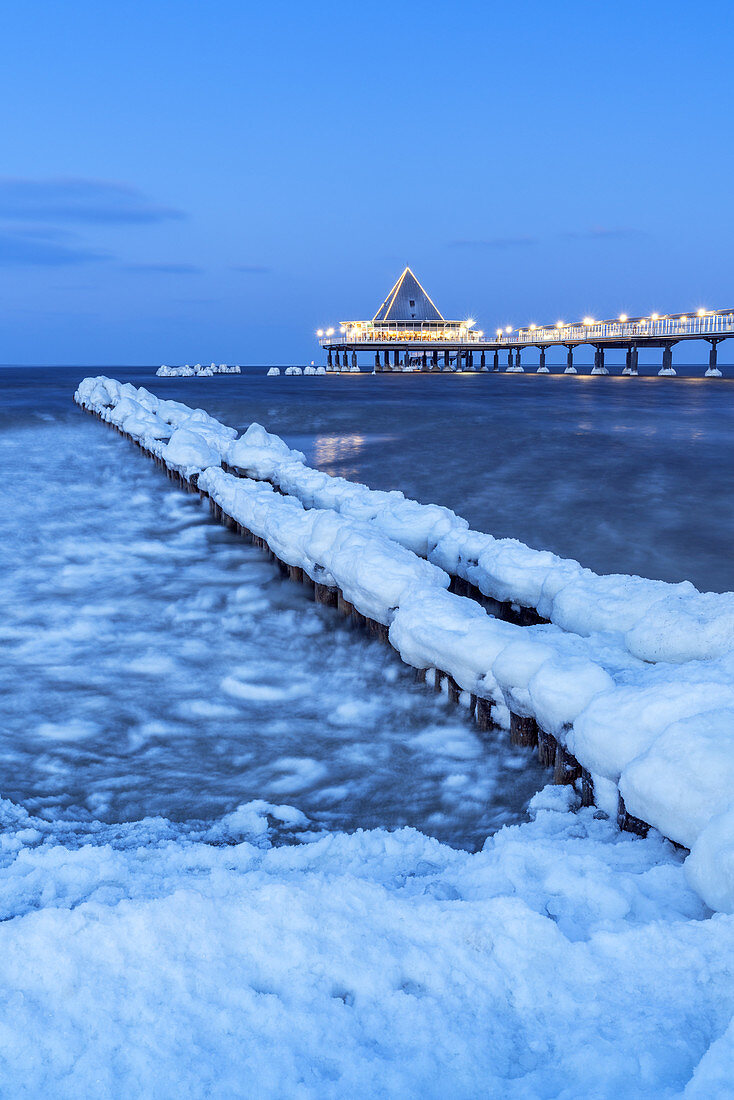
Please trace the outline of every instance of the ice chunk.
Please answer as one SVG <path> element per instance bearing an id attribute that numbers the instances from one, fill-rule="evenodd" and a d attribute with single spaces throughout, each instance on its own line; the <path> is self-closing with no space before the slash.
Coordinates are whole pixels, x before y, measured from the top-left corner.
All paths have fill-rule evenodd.
<path id="1" fill-rule="evenodd" d="M 195 470 L 203 470 L 211 466 L 219 465 L 221 460 L 218 451 L 213 448 L 201 434 L 187 429 L 175 429 L 167 445 L 162 449 L 161 454 L 167 465 L 184 471 L 188 473 Z"/>
<path id="2" fill-rule="evenodd" d="M 723 813 L 713 816 L 700 833 L 685 864 L 685 872 L 691 886 L 712 909 L 734 914 L 734 791 L 732 791 L 730 805 Z"/>
<path id="3" fill-rule="evenodd" d="M 731 803 L 734 790 L 734 707 L 720 710 L 711 710 L 677 722 L 668 727 L 645 753 L 631 762 L 622 773 L 619 786 L 627 808 L 631 813 L 659 829 L 666 836 L 690 849 L 711 818 L 723 812 Z"/>
<path id="4" fill-rule="evenodd" d="M 648 615 L 643 618 L 627 633 L 626 641 L 631 653 L 649 661 L 681 662 L 718 657 L 734 649 L 734 593 L 698 593 L 691 590 L 670 595 L 656 602 Z"/>

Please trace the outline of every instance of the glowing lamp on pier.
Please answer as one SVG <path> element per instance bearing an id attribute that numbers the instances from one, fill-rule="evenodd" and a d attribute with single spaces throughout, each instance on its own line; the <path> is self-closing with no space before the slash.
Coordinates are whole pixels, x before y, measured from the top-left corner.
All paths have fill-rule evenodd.
<path id="1" fill-rule="evenodd" d="M 505 331 L 508 334 L 512 332 L 512 327 L 510 326 L 506 326 Z"/>
<path id="2" fill-rule="evenodd" d="M 705 316 L 706 310 L 702 308 L 697 311 L 697 317 L 701 317 Z"/>
<path id="3" fill-rule="evenodd" d="M 559 320 L 557 322 L 555 327 L 558 329 L 562 329 L 564 326 L 564 322 Z"/>
<path id="4" fill-rule="evenodd" d="M 659 314 L 657 313 L 652 313 L 651 316 L 651 320 L 656 322 L 659 318 Z"/>
<path id="5" fill-rule="evenodd" d="M 627 322 L 628 318 L 628 314 L 623 313 L 619 315 L 619 320 L 622 324 L 623 323 Z"/>
<path id="6" fill-rule="evenodd" d="M 331 327 L 326 330 L 326 336 L 330 336 L 334 335 L 335 331 L 336 330 L 332 327 Z"/>
<path id="7" fill-rule="evenodd" d="M 466 329 L 470 329 L 475 323 L 475 320 L 470 318 L 465 321 L 465 325 Z"/>
<path id="8" fill-rule="evenodd" d="M 535 323 L 529 325 L 529 327 L 531 331 L 535 331 L 537 327 Z"/>
<path id="9" fill-rule="evenodd" d="M 593 318 L 586 316 L 588 317 L 584 317 L 583 322 L 584 326 L 591 326 L 595 324 L 595 322 Z"/>
<path id="10" fill-rule="evenodd" d="M 496 331 L 496 335 L 501 337 L 503 333 L 503 329 L 502 328 L 498 328 Z"/>

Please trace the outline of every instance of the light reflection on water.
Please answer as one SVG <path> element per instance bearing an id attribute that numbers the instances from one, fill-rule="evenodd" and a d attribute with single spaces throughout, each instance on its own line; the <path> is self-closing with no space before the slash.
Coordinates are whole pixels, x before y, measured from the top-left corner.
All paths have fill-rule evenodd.
<path id="1" fill-rule="evenodd" d="M 328 436 L 317 436 L 314 442 L 314 460 L 317 465 L 323 467 L 331 465 L 336 462 L 343 462 L 349 459 L 355 459 L 364 447 L 365 437 L 355 432 L 341 434 L 333 433 Z"/>

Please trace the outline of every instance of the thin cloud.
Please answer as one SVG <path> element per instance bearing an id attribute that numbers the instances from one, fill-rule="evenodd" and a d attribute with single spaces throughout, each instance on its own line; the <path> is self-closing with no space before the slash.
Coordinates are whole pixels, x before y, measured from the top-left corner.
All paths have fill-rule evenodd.
<path id="1" fill-rule="evenodd" d="M 200 274 L 203 270 L 202 268 L 192 264 L 182 263 L 163 263 L 151 263 L 129 264 L 124 266 L 126 271 L 140 273 L 177 274 L 189 275 L 194 274 Z"/>
<path id="2" fill-rule="evenodd" d="M 186 216 L 182 211 L 169 206 L 153 203 L 139 190 L 132 186 L 111 181 L 76 178 L 60 178 L 41 180 L 5 177 L 0 177 L 0 217 L 21 221 L 40 221 L 91 224 L 154 224 L 169 220 L 180 220 Z"/>
<path id="3" fill-rule="evenodd" d="M 598 240 L 609 239 L 629 239 L 639 237 L 646 236 L 646 231 L 629 227 L 610 227 L 597 226 L 584 230 L 570 230 L 561 234 L 562 238 L 571 240 L 594 239 Z"/>
<path id="4" fill-rule="evenodd" d="M 74 235 L 60 230 L 44 228 L 23 228 L 0 228 L 0 266 L 43 266 L 50 267 L 81 264 L 109 260 L 112 256 L 77 241 Z"/>
<path id="5" fill-rule="evenodd" d="M 268 274 L 272 269 L 266 266 L 254 265 L 233 265 L 231 270 L 248 274 Z"/>
<path id="6" fill-rule="evenodd" d="M 499 250 L 530 246 L 538 243 L 538 238 L 530 236 L 503 236 L 491 238 L 481 239 L 462 239 L 449 242 L 450 247 L 482 249 L 495 249 Z"/>

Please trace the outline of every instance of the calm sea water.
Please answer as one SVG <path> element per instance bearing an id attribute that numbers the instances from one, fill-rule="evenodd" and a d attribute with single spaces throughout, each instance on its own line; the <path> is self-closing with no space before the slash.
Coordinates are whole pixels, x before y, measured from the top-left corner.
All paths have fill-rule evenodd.
<path id="1" fill-rule="evenodd" d="M 121 368 L 0 368 L 0 442 L 5 488 L 0 530 L 3 576 L 0 588 L 0 726 L 1 794 L 51 817 L 87 815 L 114 821 L 160 813 L 177 819 L 213 817 L 253 798 L 298 805 L 322 828 L 411 824 L 454 844 L 474 847 L 503 822 L 517 820 L 545 775 L 502 735 L 482 741 L 459 709 L 421 688 L 390 651 L 350 629 L 277 574 L 259 552 L 214 524 L 195 498 L 175 490 L 141 454 L 73 406 L 70 395 L 84 374 L 106 373 L 200 407 L 241 429 L 255 419 L 306 451 L 310 462 L 326 470 L 451 506 L 478 528 L 557 550 L 599 570 L 694 581 L 702 589 L 734 588 L 732 495 L 734 384 L 725 380 L 508 376 L 352 376 L 266 379 L 263 369 L 209 379 L 157 380 L 151 370 Z"/>

